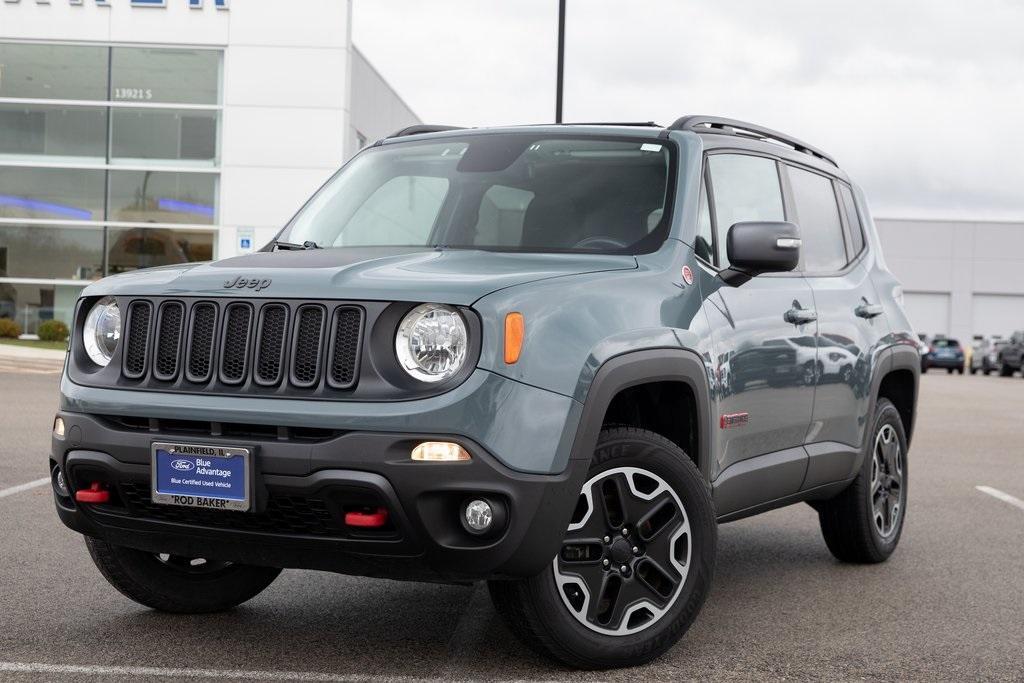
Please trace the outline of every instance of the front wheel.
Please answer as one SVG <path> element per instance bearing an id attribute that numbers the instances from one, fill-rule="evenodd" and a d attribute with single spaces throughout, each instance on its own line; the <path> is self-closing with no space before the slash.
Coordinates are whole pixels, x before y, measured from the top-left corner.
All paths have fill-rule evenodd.
<path id="1" fill-rule="evenodd" d="M 194 614 L 217 612 L 232 608 L 254 597 L 268 587 L 280 573 L 281 569 L 234 564 L 230 562 L 165 554 L 155 554 L 110 544 L 96 538 L 86 537 L 86 545 L 96 566 L 111 585 L 127 597 L 145 606 L 165 612 Z"/>
<path id="2" fill-rule="evenodd" d="M 888 399 L 880 398 L 877 403 L 871 431 L 866 435 L 862 467 L 849 487 L 833 499 L 817 504 L 820 526 L 827 546 L 833 555 L 841 561 L 855 563 L 878 563 L 886 560 L 896 548 L 900 538 L 906 514 L 908 473 L 907 444 L 904 428 L 897 409 Z"/>
<path id="3" fill-rule="evenodd" d="M 1003 362 L 1000 367 L 1000 373 L 999 373 L 1001 377 L 1009 377 L 1013 375 L 1014 371 L 1009 365 Z"/>
<path id="4" fill-rule="evenodd" d="M 601 432 L 590 471 L 561 547 L 551 564 L 534 578 L 512 581 L 490 581 L 489 589 L 497 611 L 503 615 L 514 633 L 535 650 L 574 667 L 593 669 L 638 665 L 651 661 L 669 649 L 685 633 L 699 612 L 711 586 L 717 541 L 717 524 L 708 485 L 687 454 L 669 440 L 646 430 L 622 427 Z"/>

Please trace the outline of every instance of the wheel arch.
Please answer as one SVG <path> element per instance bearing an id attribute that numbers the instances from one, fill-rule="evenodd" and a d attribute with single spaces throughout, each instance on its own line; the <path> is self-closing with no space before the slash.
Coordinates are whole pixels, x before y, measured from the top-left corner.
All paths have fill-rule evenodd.
<path id="1" fill-rule="evenodd" d="M 908 444 L 910 444 L 916 420 L 916 410 L 921 369 L 920 354 L 916 348 L 909 345 L 897 345 L 889 348 L 887 361 L 882 364 L 882 369 L 873 380 L 872 402 L 870 415 L 874 414 L 875 407 L 879 399 L 885 398 L 892 402 L 899 413 Z"/>
<path id="2" fill-rule="evenodd" d="M 601 430 L 608 418 L 622 422 L 624 405 L 634 398 L 650 401 L 654 396 L 668 396 L 670 406 L 678 406 L 678 401 L 689 401 L 691 419 L 685 434 L 667 420 L 665 414 L 644 417 L 640 424 L 635 424 L 636 420 L 625 419 L 626 424 L 652 429 L 681 446 L 694 461 L 703 476 L 709 478 L 711 422 L 711 404 L 706 367 L 701 357 L 693 351 L 677 348 L 664 348 L 629 352 L 610 358 L 599 368 L 587 392 L 578 429 L 573 443 L 572 459 L 591 459 Z M 672 433 L 666 434 L 653 427 L 658 425 Z"/>

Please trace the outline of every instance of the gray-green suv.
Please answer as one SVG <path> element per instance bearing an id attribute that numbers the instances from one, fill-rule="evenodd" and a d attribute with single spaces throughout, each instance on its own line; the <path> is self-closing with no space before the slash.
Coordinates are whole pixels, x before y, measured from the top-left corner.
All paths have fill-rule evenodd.
<path id="1" fill-rule="evenodd" d="M 666 651 L 690 627 L 711 587 L 718 524 L 804 501 L 817 511 L 826 544 L 842 562 L 882 562 L 898 544 L 907 506 L 907 453 L 915 412 L 920 359 L 898 284 L 885 266 L 863 196 L 828 155 L 796 139 L 749 123 L 691 115 L 670 125 L 567 125 L 468 130 L 433 127 L 409 128 L 362 151 L 312 197 L 271 244 L 255 254 L 118 275 L 88 286 L 77 305 L 50 460 L 57 511 L 66 525 L 83 534 L 99 570 L 122 594 L 158 610 L 194 613 L 227 609 L 257 595 L 286 567 L 439 582 L 488 581 L 495 606 L 526 643 L 575 667 L 608 667 L 643 663 Z"/>

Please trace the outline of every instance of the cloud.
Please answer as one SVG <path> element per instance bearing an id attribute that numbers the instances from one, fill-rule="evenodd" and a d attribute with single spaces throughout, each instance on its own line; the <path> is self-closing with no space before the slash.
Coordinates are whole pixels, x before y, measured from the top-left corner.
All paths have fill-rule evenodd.
<path id="1" fill-rule="evenodd" d="M 720 114 L 753 121 L 791 133 L 829 151 L 865 190 L 878 215 L 1024 219 L 1024 73 L 1024 4 L 1013 0 L 940 1 L 925 0 L 845 2 L 736 0 L 705 3 L 677 0 L 568 0 L 565 120 L 655 120 L 665 125 L 684 113 Z M 544 122 L 553 120 L 557 1 L 551 0 L 414 2 L 410 0 L 355 0 L 353 39 L 425 121 L 475 126 Z"/>

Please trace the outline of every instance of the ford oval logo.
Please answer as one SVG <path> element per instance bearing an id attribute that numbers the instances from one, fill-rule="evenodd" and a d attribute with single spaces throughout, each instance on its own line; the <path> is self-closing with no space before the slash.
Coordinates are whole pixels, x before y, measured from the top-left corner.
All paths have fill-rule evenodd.
<path id="1" fill-rule="evenodd" d="M 171 467 L 178 471 L 192 471 L 195 467 L 195 463 L 189 460 L 181 459 L 177 459 L 171 462 Z"/>

